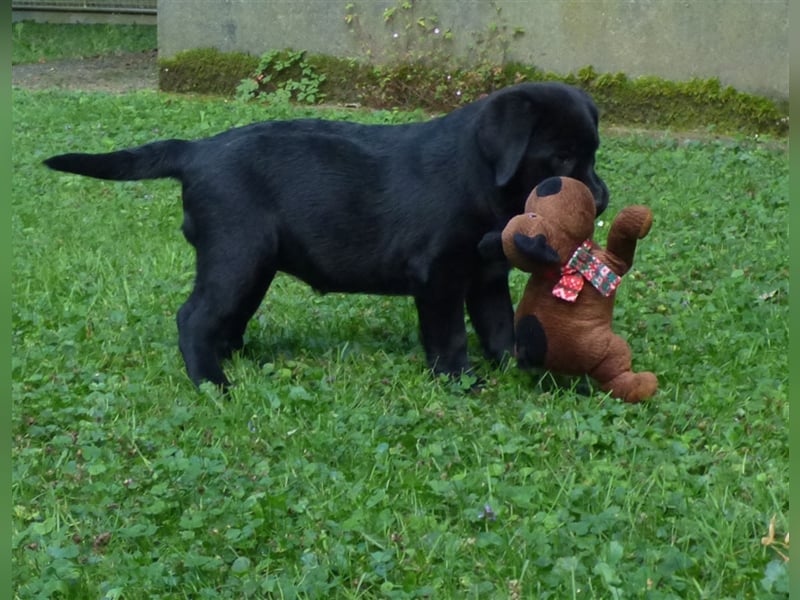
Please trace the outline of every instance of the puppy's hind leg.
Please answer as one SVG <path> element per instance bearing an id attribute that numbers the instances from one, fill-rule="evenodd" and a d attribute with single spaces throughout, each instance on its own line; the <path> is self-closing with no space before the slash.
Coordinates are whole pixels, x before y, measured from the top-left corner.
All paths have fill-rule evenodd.
<path id="1" fill-rule="evenodd" d="M 177 318 L 179 337 L 179 346 L 189 378 L 197 387 L 206 380 L 220 387 L 228 386 L 229 382 L 221 367 L 214 340 L 211 332 L 202 330 L 199 324 L 203 322 L 203 315 L 206 311 L 204 306 L 206 302 L 196 286 L 191 295 L 178 311 Z"/>
<path id="2" fill-rule="evenodd" d="M 217 352 L 220 359 L 227 359 L 244 347 L 244 334 L 248 324 L 260 305 L 268 288 L 275 274 L 275 270 L 262 272 L 263 277 L 259 278 L 253 286 L 243 292 L 239 300 L 239 306 L 226 322 L 224 331 L 222 331 L 217 344 Z"/>
<path id="3" fill-rule="evenodd" d="M 197 386 L 205 380 L 223 387 L 230 385 L 219 363 L 241 347 L 246 326 L 260 304 L 275 274 L 274 257 L 266 255 L 263 250 L 257 251 L 242 244 L 235 255 L 220 252 L 218 256 L 210 252 L 198 249 L 197 274 L 194 288 L 189 298 L 178 312 L 179 345 L 190 378 Z"/>

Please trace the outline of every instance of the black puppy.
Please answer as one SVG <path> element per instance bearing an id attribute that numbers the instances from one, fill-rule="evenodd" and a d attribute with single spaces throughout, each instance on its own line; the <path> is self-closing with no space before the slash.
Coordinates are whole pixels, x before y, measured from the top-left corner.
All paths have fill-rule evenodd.
<path id="1" fill-rule="evenodd" d="M 196 250 L 196 277 L 193 292 L 177 314 L 180 347 L 191 381 L 229 384 L 219 362 L 243 345 L 243 333 L 278 270 L 292 274 L 322 292 L 355 292 L 414 296 L 421 335 L 429 366 L 437 373 L 458 374 L 468 367 L 464 305 L 488 358 L 499 359 L 513 348 L 513 312 L 506 264 L 481 259 L 477 244 L 488 231 L 501 229 L 510 217 L 521 212 L 529 191 L 547 176 L 562 175 L 582 180 L 593 192 L 598 214 L 606 207 L 609 191 L 593 169 L 598 145 L 598 112 L 591 98 L 579 89 L 557 83 L 523 83 L 496 92 L 440 118 L 409 125 L 368 125 L 312 119 L 256 123 L 195 141 L 167 140 L 105 154 L 72 153 L 51 157 L 44 164 L 54 169 L 113 181 L 172 177 L 182 182 L 183 233 Z"/>

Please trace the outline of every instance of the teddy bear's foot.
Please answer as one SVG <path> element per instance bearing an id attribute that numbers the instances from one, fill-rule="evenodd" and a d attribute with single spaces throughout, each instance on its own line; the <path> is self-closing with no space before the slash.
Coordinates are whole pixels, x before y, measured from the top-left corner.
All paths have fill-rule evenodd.
<path id="1" fill-rule="evenodd" d="M 637 403 L 654 395 L 658 386 L 656 375 L 650 372 L 633 373 L 627 371 L 601 386 L 604 391 L 608 391 L 615 397 L 619 398 L 628 403 Z"/>

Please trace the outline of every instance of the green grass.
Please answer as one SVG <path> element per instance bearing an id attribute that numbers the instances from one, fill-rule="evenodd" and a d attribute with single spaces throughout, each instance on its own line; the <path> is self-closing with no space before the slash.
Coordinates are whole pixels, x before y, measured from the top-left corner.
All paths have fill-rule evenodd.
<path id="1" fill-rule="evenodd" d="M 488 385 L 478 394 L 427 376 L 410 299 L 331 294 L 321 297 L 287 276 L 278 276 L 249 329 L 246 349 L 226 365 L 237 385 L 226 400 L 211 389 L 195 390 L 186 377 L 176 343 L 175 313 L 193 283 L 193 253 L 180 234 L 179 188 L 170 181 L 111 183 L 49 172 L 39 162 L 52 153 L 76 150 L 101 151 L 164 137 L 198 137 L 255 120 L 307 115 L 319 111 L 142 93 L 119 95 L 13 90 L 13 242 L 13 582 L 17 598 L 650 598 L 787 598 L 787 568 L 774 549 L 760 544 L 774 515 L 780 540 L 788 527 L 788 163 L 786 150 L 750 140 L 697 142 L 675 136 L 605 135 L 597 163 L 613 194 L 605 224 L 625 204 L 646 203 L 656 213 L 652 232 L 639 246 L 636 265 L 618 293 L 614 327 L 633 347 L 635 368 L 656 371 L 662 387 L 656 397 L 643 405 L 629 406 L 596 392 L 582 396 L 572 382 L 485 365 L 472 335 L 471 352 Z M 422 118 L 420 114 L 327 111 L 322 116 L 388 123 Z M 512 273 L 513 296 L 519 297 L 526 275 Z"/>
<path id="2" fill-rule="evenodd" d="M 490 384 L 475 396 L 425 374 L 409 299 L 334 295 L 319 297 L 288 277 L 278 277 L 249 331 L 247 349 L 227 366 L 239 385 L 226 401 L 207 388 L 198 394 L 186 380 L 175 341 L 174 311 L 188 293 L 193 269 L 190 248 L 181 240 L 177 185 L 167 182 L 110 184 L 46 172 L 38 163 L 50 153 L 87 148 L 99 150 L 170 136 L 197 137 L 252 120 L 317 114 L 283 105 L 262 107 L 140 93 L 117 99 L 99 95 L 14 91 L 13 269 L 13 550 L 15 597 L 129 598 L 220 597 L 754 598 L 787 597 L 787 568 L 774 548 L 760 545 L 774 515 L 780 539 L 788 526 L 787 333 L 788 289 L 787 163 L 785 150 L 745 140 L 699 142 L 667 137 L 605 135 L 598 164 L 614 195 L 606 223 L 624 203 L 647 202 L 656 212 L 656 226 L 638 250 L 637 265 L 618 296 L 615 324 L 634 349 L 636 367 L 658 372 L 663 388 L 652 402 L 634 407 L 508 368 L 495 371 L 480 361 L 474 338 L 471 351 Z M 62 39 L 15 24 L 13 62 L 153 48 L 155 30 L 74 28 Z M 388 122 L 423 119 L 421 113 L 327 113 L 326 117 Z M 512 274 L 515 297 L 520 293 L 526 276 Z"/>
<path id="3" fill-rule="evenodd" d="M 22 21 L 12 24 L 12 64 L 22 64 L 69 58 L 82 58 L 119 52 L 136 52 L 157 49 L 157 31 L 154 25 L 61 24 L 39 23 L 28 21 Z"/>

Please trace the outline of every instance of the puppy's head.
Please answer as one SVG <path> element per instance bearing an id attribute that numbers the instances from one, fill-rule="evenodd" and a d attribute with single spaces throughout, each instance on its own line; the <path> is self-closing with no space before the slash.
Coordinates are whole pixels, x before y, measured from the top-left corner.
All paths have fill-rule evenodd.
<path id="1" fill-rule="evenodd" d="M 485 99 L 479 119 L 477 135 L 480 151 L 493 170 L 495 186 L 502 190 L 507 209 L 514 213 L 520 213 L 529 191 L 549 176 L 566 176 L 579 180 L 589 188 L 594 199 L 596 214 L 602 213 L 607 206 L 609 197 L 607 186 L 595 171 L 595 155 L 600 143 L 598 129 L 598 111 L 591 97 L 579 88 L 559 83 L 522 83 L 496 92 Z"/>

